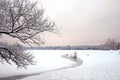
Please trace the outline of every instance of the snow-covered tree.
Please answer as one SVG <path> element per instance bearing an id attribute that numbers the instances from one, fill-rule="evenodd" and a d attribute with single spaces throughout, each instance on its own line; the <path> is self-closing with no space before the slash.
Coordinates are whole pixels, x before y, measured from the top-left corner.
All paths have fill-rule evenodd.
<path id="1" fill-rule="evenodd" d="M 0 36 L 2 36 L 2 34 L 7 35 L 16 39 L 22 43 L 32 46 L 34 44 L 39 45 L 45 42 L 43 41 L 42 41 L 39 34 L 46 31 L 53 32 L 56 30 L 56 27 L 53 21 L 52 23 L 48 18 L 44 17 L 44 10 L 41 5 L 38 5 L 38 3 L 33 3 L 28 0 L 0 0 Z M 12 61 L 19 67 L 24 67 L 29 64 L 33 64 L 32 57 L 33 59 L 32 55 L 31 55 L 24 53 L 24 50 L 20 44 L 10 45 L 6 43 L 0 43 L 0 57 L 3 62 L 3 60 L 7 62 L 7 63 L 11 63 L 9 62 Z"/>
<path id="2" fill-rule="evenodd" d="M 29 53 L 25 53 L 24 49 L 21 45 L 17 44 L 12 45 L 5 43 L 0 43 L 0 60 L 3 64 L 6 60 L 7 63 L 11 64 L 11 61 L 15 63 L 18 67 L 22 67 L 26 68 L 26 66 L 30 64 L 34 64 L 33 58 L 35 58 Z"/>

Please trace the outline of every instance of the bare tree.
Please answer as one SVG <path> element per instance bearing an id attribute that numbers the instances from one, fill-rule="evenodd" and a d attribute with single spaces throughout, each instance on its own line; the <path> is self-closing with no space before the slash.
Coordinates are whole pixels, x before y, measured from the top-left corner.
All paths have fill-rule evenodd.
<path id="1" fill-rule="evenodd" d="M 39 8 L 37 2 L 36 3 L 32 3 L 28 0 L 0 0 L 0 35 L 4 34 L 7 35 L 11 36 L 11 37 L 19 39 L 22 43 L 27 44 L 31 46 L 33 44 L 39 45 L 45 42 L 43 41 L 42 41 L 39 34 L 46 31 L 53 32 L 56 30 L 56 26 L 55 26 L 54 22 L 49 21 L 49 19 L 44 17 L 44 10 L 40 4 Z M 27 64 L 30 63 L 29 59 L 24 59 L 24 58 L 18 55 L 19 54 L 20 54 L 25 57 L 30 56 L 30 55 L 23 54 L 23 51 L 17 51 L 19 50 L 13 47 L 13 46 L 17 46 L 15 45 L 12 46 L 14 50 L 15 52 L 10 48 L 6 47 L 9 45 L 1 43 L 0 50 L 0 56 L 2 60 L 4 59 L 5 61 L 9 63 L 9 60 L 11 60 L 17 64 L 19 66 L 27 65 L 23 63 L 26 61 Z M 16 62 L 21 58 L 22 58 L 21 62 Z M 14 58 L 17 56 L 16 55 L 20 57 L 18 60 L 18 58 Z M 2 46 L 5 45 L 7 46 Z M 7 53 L 7 57 L 6 55 Z M 30 59 L 32 59 L 31 57 Z"/>
<path id="2" fill-rule="evenodd" d="M 116 39 L 108 39 L 106 43 L 105 41 L 105 45 L 106 49 L 108 49 L 111 50 L 109 49 L 116 50 L 117 49 L 117 45 L 118 45 L 116 41 L 114 40 Z"/>

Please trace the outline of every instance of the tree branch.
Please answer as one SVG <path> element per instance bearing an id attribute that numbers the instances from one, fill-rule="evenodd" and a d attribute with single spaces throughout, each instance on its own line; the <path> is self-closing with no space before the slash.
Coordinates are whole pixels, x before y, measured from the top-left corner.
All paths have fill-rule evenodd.
<path id="1" fill-rule="evenodd" d="M 15 23 L 14 22 L 13 12 L 12 14 L 11 6 L 9 11 L 11 16 L 11 21 L 12 25 L 11 28 L 12 26 L 11 32 L 13 33 Z"/>

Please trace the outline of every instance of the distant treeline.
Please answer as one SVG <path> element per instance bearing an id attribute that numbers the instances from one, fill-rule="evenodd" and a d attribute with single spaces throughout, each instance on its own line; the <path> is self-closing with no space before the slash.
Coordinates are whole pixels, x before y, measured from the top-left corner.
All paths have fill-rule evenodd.
<path id="1" fill-rule="evenodd" d="M 116 50 L 120 49 L 120 43 L 117 43 L 117 45 L 112 45 L 112 48 L 111 45 L 106 44 L 102 45 L 92 46 L 53 46 L 39 47 L 34 47 L 30 48 L 28 47 L 25 49 L 31 49 L 44 50 Z"/>

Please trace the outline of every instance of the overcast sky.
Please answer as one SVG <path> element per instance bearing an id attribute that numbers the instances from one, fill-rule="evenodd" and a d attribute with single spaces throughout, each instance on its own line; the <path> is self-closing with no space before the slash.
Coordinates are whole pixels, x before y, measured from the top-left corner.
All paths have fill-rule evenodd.
<path id="1" fill-rule="evenodd" d="M 115 41 L 120 41 L 120 0 L 37 0 L 40 1 L 45 9 L 45 13 L 49 16 L 52 21 L 55 21 L 56 25 L 60 28 L 61 36 L 49 33 L 49 35 L 44 35 L 44 38 L 46 42 L 46 45 L 84 45 L 92 45 L 101 44 L 109 38 L 113 38 L 117 40 Z"/>

